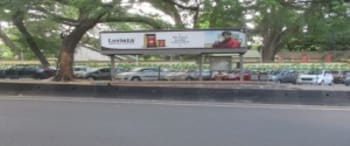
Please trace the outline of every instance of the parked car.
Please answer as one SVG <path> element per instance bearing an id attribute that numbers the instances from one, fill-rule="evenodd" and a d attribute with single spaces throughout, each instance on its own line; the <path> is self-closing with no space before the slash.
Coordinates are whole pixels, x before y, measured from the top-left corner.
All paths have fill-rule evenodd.
<path id="1" fill-rule="evenodd" d="M 345 82 L 346 77 L 350 74 L 350 70 L 345 70 L 347 71 L 342 71 L 342 75 L 340 81 L 340 83 L 344 84 Z"/>
<path id="2" fill-rule="evenodd" d="M 277 77 L 279 73 L 280 74 L 283 70 L 275 70 L 277 71 L 272 71 L 268 72 L 268 76 L 267 74 L 268 78 L 268 81 L 277 81 Z"/>
<path id="3" fill-rule="evenodd" d="M 0 78 L 5 78 L 6 76 L 6 70 L 8 69 L 0 69 Z"/>
<path id="4" fill-rule="evenodd" d="M 311 71 L 306 74 L 301 74 L 298 76 L 297 83 L 300 84 L 311 84 L 328 85 L 332 85 L 333 83 L 334 78 L 332 72 L 327 70 L 313 70 L 315 71 Z"/>
<path id="5" fill-rule="evenodd" d="M 350 72 L 349 72 L 345 74 L 344 84 L 347 86 L 350 86 Z"/>
<path id="6" fill-rule="evenodd" d="M 254 81 L 269 81 L 270 73 L 272 71 L 252 71 L 251 74 L 251 80 Z"/>
<path id="7" fill-rule="evenodd" d="M 86 78 L 87 74 L 89 73 L 97 70 L 98 69 L 86 66 L 74 66 L 73 69 L 74 75 L 79 78 Z"/>
<path id="8" fill-rule="evenodd" d="M 98 69 L 94 71 L 90 72 L 86 74 L 85 79 L 92 80 L 111 80 L 111 72 L 110 68 L 102 68 Z M 114 72 L 116 74 L 122 72 L 123 72 L 126 70 L 122 68 L 116 68 Z"/>
<path id="9" fill-rule="evenodd" d="M 240 71 L 238 70 L 234 70 L 232 71 L 218 71 L 213 73 L 212 75 L 212 79 L 217 80 L 240 80 Z M 246 80 L 251 80 L 251 74 L 250 72 L 245 70 L 243 73 L 243 80 L 248 81 Z"/>
<path id="10" fill-rule="evenodd" d="M 37 65 L 16 65 L 9 68 L 5 71 L 5 78 L 10 78 L 14 79 L 23 78 L 30 78 L 41 79 L 45 79 L 54 76 L 56 73 L 56 69 L 55 69 L 52 67 L 45 67 Z"/>
<path id="11" fill-rule="evenodd" d="M 296 84 L 297 82 L 298 77 L 299 73 L 297 71 L 291 70 L 287 70 L 283 71 L 279 72 L 280 73 L 276 75 L 275 81 L 281 83 L 291 83 Z"/>
<path id="12" fill-rule="evenodd" d="M 343 75 L 342 71 L 331 71 L 333 75 L 334 79 L 333 81 L 336 85 L 337 84 L 343 83 L 344 79 L 343 81 Z"/>
<path id="13" fill-rule="evenodd" d="M 143 67 L 139 68 L 135 68 L 128 72 L 125 72 L 116 74 L 115 78 L 118 80 L 135 81 L 150 81 L 161 80 L 165 80 L 165 76 L 168 72 L 172 72 L 170 70 L 162 68 L 161 69 L 153 67 Z"/>
<path id="14" fill-rule="evenodd" d="M 202 70 L 201 75 L 200 72 L 199 70 L 188 70 L 187 73 L 186 80 L 199 80 L 200 78 L 200 76 L 202 76 L 202 79 L 205 80 L 210 80 L 211 78 L 211 71 L 207 69 L 206 69 Z"/>
<path id="15" fill-rule="evenodd" d="M 217 71 L 213 72 L 213 74 L 211 75 L 211 79 L 216 80 L 228 80 L 228 72 L 226 71 Z"/>
<path id="16" fill-rule="evenodd" d="M 187 78 L 186 78 L 188 75 L 187 71 L 172 71 L 170 72 L 169 72 L 164 76 L 165 80 L 171 81 L 172 80 L 187 80 Z"/>
<path id="17" fill-rule="evenodd" d="M 34 76 L 33 74 L 33 78 L 38 79 L 46 79 L 56 75 L 57 71 L 56 68 L 52 67 L 48 67 L 38 66 L 35 71 Z"/>
<path id="18" fill-rule="evenodd" d="M 227 75 L 227 80 L 240 80 L 240 72 L 239 70 L 235 70 L 233 71 L 229 71 Z M 248 81 L 251 80 L 251 72 L 245 70 L 243 73 L 243 79 L 244 81 Z"/>
<path id="19" fill-rule="evenodd" d="M 189 70 L 185 71 L 176 71 L 170 72 L 165 75 L 165 79 L 168 80 L 199 80 L 200 78 L 200 71 L 198 70 Z M 202 79 L 205 80 L 209 80 L 210 78 L 210 71 L 208 70 L 202 70 Z"/>

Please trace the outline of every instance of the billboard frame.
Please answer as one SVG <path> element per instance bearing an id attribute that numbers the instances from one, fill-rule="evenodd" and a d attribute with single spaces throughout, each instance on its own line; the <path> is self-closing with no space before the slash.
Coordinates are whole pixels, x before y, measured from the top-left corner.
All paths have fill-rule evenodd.
<path id="1" fill-rule="evenodd" d="M 190 55 L 201 54 L 222 53 L 233 53 L 238 52 L 233 50 L 237 49 L 242 50 L 246 49 L 246 47 L 234 48 L 183 48 L 170 48 L 152 49 L 148 48 L 138 49 L 118 49 L 108 48 L 101 46 L 101 53 L 107 55 L 154 55 L 152 54 L 161 55 Z M 160 30 L 150 30 L 128 31 L 103 31 L 99 33 L 100 35 L 104 33 L 135 33 L 139 32 L 143 33 L 160 32 L 186 32 L 207 31 L 235 31 L 243 33 L 247 33 L 246 32 L 244 28 L 237 29 L 233 28 L 219 28 L 217 29 L 214 28 L 210 29 L 188 29 Z M 101 36 L 99 39 L 100 43 L 101 41 Z"/>
<path id="2" fill-rule="evenodd" d="M 203 59 L 204 55 L 211 54 L 239 54 L 240 70 L 240 80 L 243 81 L 243 55 L 249 50 L 245 44 L 245 47 L 235 48 L 179 48 L 173 48 L 151 49 L 147 48 L 141 49 L 117 49 L 102 47 L 100 53 L 106 55 L 110 56 L 111 60 L 111 76 L 112 82 L 114 78 L 115 62 L 115 55 L 197 55 L 201 58 L 199 63 L 200 75 L 200 80 L 202 77 L 202 69 Z M 245 41 L 247 41 L 247 36 L 245 28 L 213 28 L 211 29 L 185 29 L 163 30 L 150 30 L 128 31 L 103 31 L 99 33 L 100 37 L 102 33 L 135 33 L 140 32 L 144 33 L 151 32 L 174 32 L 209 31 L 213 30 L 220 31 L 226 31 L 224 30 L 235 31 L 245 33 Z M 98 40 L 101 42 L 101 36 Z"/>

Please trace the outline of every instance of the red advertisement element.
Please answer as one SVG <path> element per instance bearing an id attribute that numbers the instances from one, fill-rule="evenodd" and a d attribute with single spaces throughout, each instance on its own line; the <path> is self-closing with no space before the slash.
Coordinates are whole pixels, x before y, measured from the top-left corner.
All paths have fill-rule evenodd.
<path id="1" fill-rule="evenodd" d="M 301 58 L 301 62 L 304 63 L 310 62 L 309 61 L 309 56 L 305 54 L 302 54 Z"/>
<path id="2" fill-rule="evenodd" d="M 325 57 L 325 62 L 329 63 L 332 62 L 332 53 L 327 53 Z"/>
<path id="3" fill-rule="evenodd" d="M 214 42 L 215 43 L 211 46 L 214 48 L 239 48 L 240 46 L 240 42 L 233 37 L 231 32 L 229 31 L 224 31 L 223 33 L 222 31 L 221 37 L 222 35 L 223 39 L 222 41 L 218 41 Z"/>
<path id="4" fill-rule="evenodd" d="M 149 48 L 153 47 L 157 47 L 156 34 L 145 34 L 145 39 L 146 47 Z"/>
<path id="5" fill-rule="evenodd" d="M 166 43 L 165 42 L 167 41 L 163 40 L 158 40 L 158 47 L 166 47 Z"/>

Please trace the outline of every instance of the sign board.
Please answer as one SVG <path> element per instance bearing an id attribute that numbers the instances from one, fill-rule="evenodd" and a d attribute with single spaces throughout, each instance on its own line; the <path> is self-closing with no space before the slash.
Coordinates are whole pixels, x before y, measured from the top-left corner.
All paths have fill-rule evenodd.
<path id="1" fill-rule="evenodd" d="M 227 71 L 232 70 L 232 57 L 230 56 L 210 56 L 209 61 L 210 65 L 209 67 L 211 71 Z"/>
<path id="2" fill-rule="evenodd" d="M 247 42 L 245 33 L 238 29 L 209 29 L 205 30 L 175 30 L 153 31 L 137 31 L 129 32 L 131 31 L 113 32 L 100 32 L 100 42 L 102 50 L 102 53 L 107 50 L 108 51 L 148 51 L 152 50 L 156 51 L 163 50 L 181 50 L 186 55 L 186 49 L 222 49 L 247 48 Z"/>

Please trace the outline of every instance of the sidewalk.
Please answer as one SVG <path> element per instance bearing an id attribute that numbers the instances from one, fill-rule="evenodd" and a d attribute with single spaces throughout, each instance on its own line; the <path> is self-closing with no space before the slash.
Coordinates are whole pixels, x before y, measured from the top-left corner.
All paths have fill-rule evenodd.
<path id="1" fill-rule="evenodd" d="M 0 80 L 1 83 L 17 83 L 34 84 L 38 84 L 73 85 L 98 85 L 115 86 L 150 87 L 170 87 L 179 88 L 203 88 L 226 89 L 257 89 L 290 90 L 313 90 L 336 91 L 350 91 L 350 87 L 346 86 L 342 84 L 335 84 L 331 86 L 326 86 L 303 84 L 305 85 L 286 84 L 282 84 L 270 82 L 245 81 L 241 82 L 242 81 L 106 81 L 101 81 L 76 80 L 71 82 L 54 82 L 50 80 L 43 80 L 23 79 L 18 80 Z"/>

